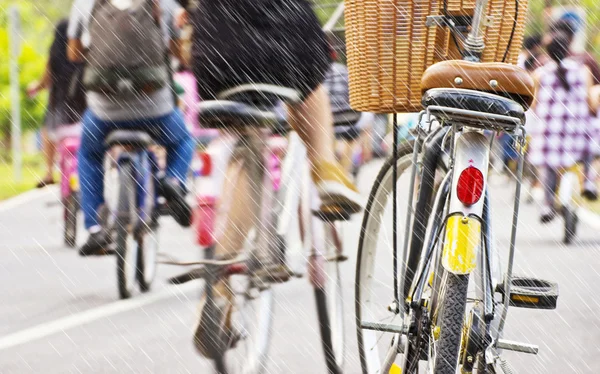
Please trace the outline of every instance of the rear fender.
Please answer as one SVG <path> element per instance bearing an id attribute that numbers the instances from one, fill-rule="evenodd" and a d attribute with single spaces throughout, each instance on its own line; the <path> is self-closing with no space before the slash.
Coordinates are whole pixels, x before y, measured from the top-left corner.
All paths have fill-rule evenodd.
<path id="1" fill-rule="evenodd" d="M 455 156 L 454 171 L 450 196 L 449 215 L 447 219 L 442 256 L 442 265 L 448 271 L 455 274 L 469 274 L 476 268 L 478 251 L 481 243 L 481 227 L 483 212 L 485 191 L 487 187 L 487 177 L 489 164 L 490 140 L 482 133 L 478 131 L 466 131 L 457 135 L 455 146 Z M 477 168 L 483 175 L 484 181 L 483 192 L 478 201 L 471 205 L 467 205 L 460 201 L 457 195 L 457 190 L 459 177 L 464 170 L 472 167 Z"/>

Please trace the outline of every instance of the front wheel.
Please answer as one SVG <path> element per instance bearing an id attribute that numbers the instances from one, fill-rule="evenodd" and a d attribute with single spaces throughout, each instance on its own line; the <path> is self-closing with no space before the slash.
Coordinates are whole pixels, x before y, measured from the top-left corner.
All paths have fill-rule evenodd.
<path id="1" fill-rule="evenodd" d="M 469 280 L 469 275 L 458 275 L 450 273 L 446 273 L 446 279 L 442 291 L 442 297 L 438 311 L 440 317 L 435 324 L 434 331 L 434 336 L 437 334 L 435 330 L 439 329 L 439 337 L 435 343 L 435 367 L 434 372 L 437 374 L 455 374 L 458 364 L 461 341 L 466 305 Z"/>
<path id="2" fill-rule="evenodd" d="M 327 368 L 328 374 L 341 374 L 343 370 L 345 344 L 343 298 L 341 277 L 339 263 L 343 254 L 341 239 L 334 223 L 324 223 L 326 232 L 325 239 L 325 251 L 319 258 L 319 264 L 314 264 L 320 268 L 322 283 L 315 286 L 315 297 L 321 337 Z"/>

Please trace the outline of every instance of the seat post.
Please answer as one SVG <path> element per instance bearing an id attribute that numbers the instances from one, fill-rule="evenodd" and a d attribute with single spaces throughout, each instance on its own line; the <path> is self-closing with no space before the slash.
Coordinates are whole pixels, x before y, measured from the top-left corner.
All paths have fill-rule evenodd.
<path id="1" fill-rule="evenodd" d="M 471 29 L 465 42 L 466 55 L 465 59 L 470 61 L 479 62 L 485 46 L 483 30 L 486 22 L 486 12 L 488 0 L 477 0 L 472 21 Z"/>

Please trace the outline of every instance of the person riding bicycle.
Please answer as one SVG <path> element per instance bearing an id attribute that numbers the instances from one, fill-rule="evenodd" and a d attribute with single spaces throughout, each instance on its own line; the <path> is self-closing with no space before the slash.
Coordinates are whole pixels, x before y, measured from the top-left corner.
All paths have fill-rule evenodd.
<path id="1" fill-rule="evenodd" d="M 554 204 L 555 196 L 558 186 L 559 170 L 570 167 L 583 160 L 590 151 L 591 145 L 591 130 L 587 125 L 591 123 L 590 99 L 590 92 L 593 82 L 592 72 L 583 63 L 569 56 L 570 39 L 567 35 L 556 34 L 546 48 L 551 61 L 535 71 L 534 76 L 536 87 L 536 95 L 532 108 L 539 119 L 540 133 L 532 137 L 530 147 L 530 161 L 542 168 L 543 181 L 545 192 L 545 200 L 541 213 L 541 222 L 550 222 L 556 215 Z"/>
<path id="2" fill-rule="evenodd" d="M 75 125 L 80 123 L 86 108 L 85 94 L 83 86 L 80 82 L 81 73 L 83 68 L 82 64 L 70 62 L 67 58 L 67 37 L 68 19 L 63 19 L 58 22 L 55 28 L 54 39 L 50 48 L 49 57 L 43 78 L 38 82 L 31 83 L 28 87 L 28 96 L 33 97 L 45 89 L 49 89 L 49 98 L 42 133 L 43 152 L 46 163 L 46 173 L 37 186 L 39 188 L 54 184 L 54 172 L 57 143 L 64 133 L 78 132 Z"/>
<path id="3" fill-rule="evenodd" d="M 118 129 L 146 130 L 153 138 L 167 149 L 167 163 L 165 175 L 161 176 L 158 186 L 158 193 L 164 197 L 175 220 L 184 227 L 190 226 L 191 209 L 185 200 L 185 181 L 195 145 L 186 127 L 180 111 L 175 108 L 174 94 L 171 89 L 172 79 L 168 65 L 167 42 L 177 40 L 177 32 L 173 20 L 182 13 L 182 8 L 173 0 L 134 0 L 76 0 L 73 5 L 68 29 L 69 45 L 69 56 L 72 61 L 86 61 L 84 83 L 87 89 L 88 111 L 84 115 L 81 147 L 78 155 L 83 210 L 85 219 L 85 226 L 91 235 L 79 251 L 81 256 L 103 255 L 111 241 L 110 235 L 102 228 L 98 213 L 99 207 L 104 204 L 103 161 L 106 149 L 103 140 L 111 132 Z"/>
<path id="4" fill-rule="evenodd" d="M 322 83 L 331 64 L 330 45 L 308 0 L 198 0 L 191 16 L 194 31 L 192 51 L 193 67 L 198 83 L 201 100 L 216 99 L 219 93 L 243 84 L 252 83 L 268 84 L 292 88 L 299 92 L 302 99 L 301 103 L 288 106 L 288 117 L 291 125 L 306 144 L 312 168 L 312 176 L 322 202 L 322 210 L 337 209 L 349 214 L 358 213 L 362 207 L 361 196 L 348 175 L 336 161 L 334 150 L 333 118 L 327 92 Z M 235 256 L 250 228 L 249 217 L 252 208 L 242 204 L 232 204 L 227 213 L 227 226 L 223 229 L 225 240 L 217 240 L 215 251 L 216 256 L 227 257 Z M 231 312 L 233 295 L 228 286 L 228 281 L 224 279 L 213 287 L 225 316 Z M 252 183 L 243 175 L 236 175 L 236 186 L 233 198 L 247 195 Z M 209 355 L 203 333 L 200 322 L 195 335 L 195 346 L 202 355 Z M 227 175 L 232 177 L 235 168 L 230 168 Z M 201 310 L 199 322 L 205 318 Z"/>

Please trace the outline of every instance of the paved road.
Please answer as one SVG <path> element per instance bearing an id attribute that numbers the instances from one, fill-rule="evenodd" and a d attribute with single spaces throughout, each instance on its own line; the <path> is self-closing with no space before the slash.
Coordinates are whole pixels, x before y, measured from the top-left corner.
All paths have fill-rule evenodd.
<path id="1" fill-rule="evenodd" d="M 146 372 L 169 373 L 210 373 L 209 365 L 195 355 L 191 345 L 191 328 L 195 321 L 200 282 L 181 288 L 164 286 L 164 279 L 180 270 L 164 266 L 159 267 L 159 278 L 152 292 L 126 301 L 117 301 L 114 258 L 81 259 L 74 251 L 63 247 L 61 237 L 61 210 L 54 193 L 50 192 L 18 207 L 0 209 L 0 301 L 0 373 L 129 373 Z M 582 225 L 577 243 L 568 248 L 560 244 L 561 224 L 557 222 L 547 226 L 539 226 L 535 206 L 523 206 L 516 271 L 559 281 L 561 292 L 558 310 L 547 312 L 514 310 L 509 314 L 507 338 L 540 344 L 540 353 L 537 357 L 508 355 L 520 373 L 600 373 L 600 308 L 597 301 L 600 278 L 600 235 L 596 229 Z M 296 280 L 278 288 L 276 330 L 268 373 L 324 373 L 311 290 L 306 280 Z M 199 250 L 193 244 L 191 232 L 183 230 L 165 219 L 162 238 L 164 251 L 177 259 L 199 258 Z M 343 265 L 347 304 L 347 373 L 358 373 L 352 305 L 354 261 Z M 511 193 L 500 179 L 494 187 L 496 201 L 493 206 L 498 242 L 505 249 L 508 239 Z M 359 216 L 345 230 L 345 241 L 349 253 L 354 254 L 360 225 Z M 360 187 L 366 194 L 380 164 L 376 163 L 365 168 L 360 176 Z"/>

